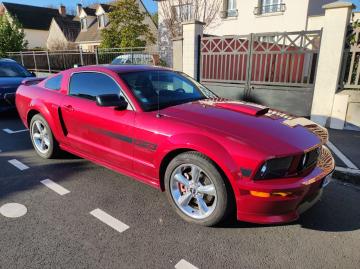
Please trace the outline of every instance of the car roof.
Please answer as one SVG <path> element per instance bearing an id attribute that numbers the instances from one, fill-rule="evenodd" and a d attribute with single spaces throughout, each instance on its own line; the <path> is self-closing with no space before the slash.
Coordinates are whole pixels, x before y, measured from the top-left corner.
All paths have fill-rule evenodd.
<path id="1" fill-rule="evenodd" d="M 7 58 L 0 58 L 0 62 L 17 62 L 15 60 Z"/>
<path id="2" fill-rule="evenodd" d="M 91 66 L 85 66 L 72 69 L 69 71 L 100 71 L 109 70 L 118 73 L 141 72 L 142 71 L 158 71 L 162 70 L 165 71 L 169 71 L 170 69 L 162 67 L 147 65 L 93 65 Z"/>
<path id="3" fill-rule="evenodd" d="M 125 57 L 146 57 L 151 58 L 152 56 L 148 54 L 140 53 L 134 53 L 132 54 L 125 54 L 117 56 L 115 59 L 121 59 Z"/>

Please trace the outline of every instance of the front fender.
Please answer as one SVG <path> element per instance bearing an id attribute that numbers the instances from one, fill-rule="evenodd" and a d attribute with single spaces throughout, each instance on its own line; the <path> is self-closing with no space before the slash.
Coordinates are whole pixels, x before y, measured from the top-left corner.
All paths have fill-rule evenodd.
<path id="1" fill-rule="evenodd" d="M 221 144 L 214 140 L 206 136 L 198 134 L 178 134 L 180 135 L 175 135 L 169 138 L 166 143 L 164 143 L 159 147 L 158 152 L 159 152 L 158 157 L 155 163 L 156 167 L 160 167 L 161 163 L 165 156 L 173 151 L 180 149 L 189 149 L 203 153 L 205 155 L 215 162 L 228 178 L 231 185 L 236 196 L 237 196 L 238 192 L 238 188 L 236 186 L 236 180 L 240 177 L 239 172 L 239 168 L 234 160 L 225 148 Z"/>

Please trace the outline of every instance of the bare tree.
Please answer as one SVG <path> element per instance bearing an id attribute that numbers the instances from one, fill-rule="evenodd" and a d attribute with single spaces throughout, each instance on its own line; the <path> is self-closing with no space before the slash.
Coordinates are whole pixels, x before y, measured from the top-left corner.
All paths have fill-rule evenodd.
<path id="1" fill-rule="evenodd" d="M 171 38 L 174 38 L 182 35 L 181 28 L 181 23 L 188 20 L 197 20 L 205 23 L 204 28 L 208 27 L 215 19 L 220 10 L 223 0 L 163 0 L 159 2 L 160 4 L 160 12 L 163 19 L 164 26 L 166 27 L 170 34 Z"/>

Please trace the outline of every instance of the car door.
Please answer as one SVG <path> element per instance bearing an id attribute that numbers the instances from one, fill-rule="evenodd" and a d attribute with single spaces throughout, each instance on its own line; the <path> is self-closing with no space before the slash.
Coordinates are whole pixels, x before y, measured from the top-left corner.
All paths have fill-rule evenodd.
<path id="1" fill-rule="evenodd" d="M 133 152 L 132 138 L 134 125 L 135 112 L 130 104 L 126 110 L 117 110 L 113 107 L 101 107 L 96 104 L 96 96 L 104 94 L 115 94 L 124 95 L 119 85 L 114 78 L 107 74 L 96 72 L 81 72 L 70 75 L 68 94 L 63 100 L 61 107 L 62 117 L 67 139 L 68 146 L 81 153 L 86 154 L 89 158 L 101 163 L 108 164 L 126 170 L 130 170 L 133 164 L 132 160 Z"/>

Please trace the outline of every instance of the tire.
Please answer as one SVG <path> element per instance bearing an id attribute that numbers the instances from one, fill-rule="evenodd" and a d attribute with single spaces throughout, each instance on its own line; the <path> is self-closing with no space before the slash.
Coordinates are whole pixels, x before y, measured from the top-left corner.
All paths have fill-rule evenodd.
<path id="1" fill-rule="evenodd" d="M 173 159 L 169 164 L 166 170 L 164 179 L 166 194 L 172 206 L 180 217 L 186 221 L 192 223 L 205 226 L 213 226 L 224 220 L 227 216 L 231 207 L 230 193 L 227 189 L 224 178 L 217 168 L 214 162 L 204 155 L 198 152 L 193 151 L 180 154 Z"/>
<path id="2" fill-rule="evenodd" d="M 32 117 L 30 124 L 30 136 L 33 146 L 35 150 L 39 156 L 45 159 L 51 159 L 59 155 L 60 150 L 58 144 L 58 143 L 54 137 L 52 132 L 46 120 L 40 114 L 36 114 L 36 115 Z M 40 132 L 39 127 L 41 130 Z M 42 142 L 39 141 L 46 141 Z"/>

